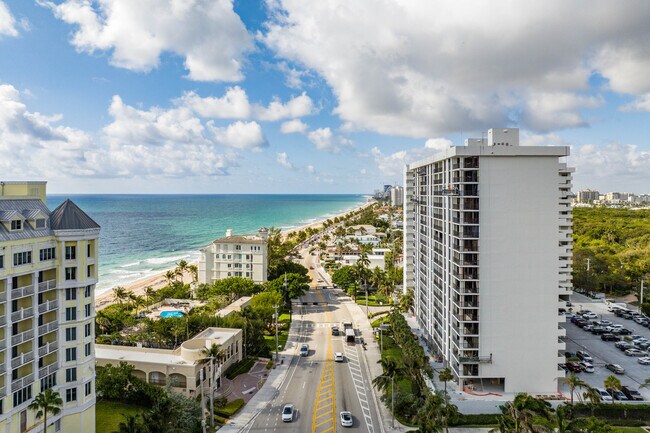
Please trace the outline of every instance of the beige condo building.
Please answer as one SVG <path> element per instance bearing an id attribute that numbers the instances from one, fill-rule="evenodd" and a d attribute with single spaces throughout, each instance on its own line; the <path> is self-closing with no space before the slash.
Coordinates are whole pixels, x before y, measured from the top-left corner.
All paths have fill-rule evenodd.
<path id="1" fill-rule="evenodd" d="M 94 293 L 97 280 L 99 225 L 68 199 L 51 212 L 46 205 L 46 182 L 0 182 L 0 433 L 43 432 L 43 420 L 35 420 L 35 412 L 26 408 L 35 396 L 48 388 L 58 391 L 63 401 L 60 414 L 48 417 L 48 431 L 79 432 L 95 432 L 94 346 Z"/>

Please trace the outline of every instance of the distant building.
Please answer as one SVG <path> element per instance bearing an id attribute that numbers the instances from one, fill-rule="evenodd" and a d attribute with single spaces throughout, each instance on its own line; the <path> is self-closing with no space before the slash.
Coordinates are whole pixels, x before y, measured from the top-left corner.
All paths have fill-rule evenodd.
<path id="1" fill-rule="evenodd" d="M 51 212 L 46 205 L 46 182 L 0 182 L 0 330 L 0 432 L 43 431 L 42 420 L 35 420 L 35 411 L 26 409 L 35 396 L 49 388 L 58 392 L 64 402 L 58 415 L 49 414 L 47 431 L 78 432 L 95 432 L 95 360 L 94 341 L 95 317 L 94 298 L 97 281 L 99 225 L 68 199 Z"/>
<path id="2" fill-rule="evenodd" d="M 372 253 L 367 255 L 369 262 L 368 269 L 379 268 L 384 270 L 386 265 L 385 260 L 385 254 L 391 250 L 387 248 L 373 248 Z M 342 266 L 354 266 L 358 262 L 362 255 L 360 251 L 356 252 L 343 253 L 341 259 L 336 261 Z"/>
<path id="3" fill-rule="evenodd" d="M 234 363 L 241 361 L 243 349 L 242 344 L 242 330 L 227 328 L 207 328 L 193 338 L 182 343 L 179 348 L 173 350 L 96 344 L 96 359 L 98 368 L 109 364 L 116 365 L 123 361 L 134 367 L 133 375 L 150 384 L 165 386 L 169 383 L 172 389 L 189 397 L 195 397 L 200 394 L 201 376 L 201 369 L 205 379 L 204 392 L 209 395 L 208 390 L 212 381 L 209 377 L 208 364 L 200 364 L 204 358 L 203 349 L 208 348 L 213 344 L 217 344 L 221 349 L 224 357 L 221 364 L 215 362 L 223 374 Z M 219 373 L 217 369 L 215 381 L 215 389 L 220 388 Z M 73 428 L 66 431 L 78 431 Z M 94 429 L 82 430 L 84 431 L 94 431 Z M 162 318 L 158 320 L 167 320 Z"/>
<path id="4" fill-rule="evenodd" d="M 201 255 L 199 261 L 198 282 L 202 284 L 211 284 L 218 280 L 230 277 L 238 277 L 249 278 L 258 283 L 267 282 L 268 266 L 268 229 L 262 227 L 256 235 L 233 235 L 232 230 L 228 229 L 225 237 L 217 239 L 205 248 L 201 249 Z"/>
<path id="5" fill-rule="evenodd" d="M 582 190 L 578 192 L 577 197 L 577 201 L 581 203 L 592 203 L 599 200 L 600 194 L 598 191 L 591 190 L 589 189 L 585 189 L 587 190 Z"/>
<path id="6" fill-rule="evenodd" d="M 403 199 L 404 191 L 403 187 L 399 186 L 394 186 L 391 190 L 391 205 L 395 207 L 398 206 L 402 206 L 403 204 Z"/>

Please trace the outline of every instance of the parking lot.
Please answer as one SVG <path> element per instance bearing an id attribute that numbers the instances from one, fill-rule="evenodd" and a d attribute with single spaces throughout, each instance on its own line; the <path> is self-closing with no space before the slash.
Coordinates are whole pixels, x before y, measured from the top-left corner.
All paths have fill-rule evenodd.
<path id="1" fill-rule="evenodd" d="M 579 350 L 587 351 L 591 355 L 595 369 L 594 373 L 578 372 L 580 378 L 591 386 L 603 388 L 603 381 L 607 377 L 615 373 L 605 368 L 605 364 L 610 363 L 618 364 L 625 369 L 625 374 L 616 374 L 623 385 L 638 389 L 646 401 L 650 401 L 650 389 L 646 388 L 639 389 L 640 385 L 644 383 L 646 379 L 650 378 L 650 366 L 637 363 L 638 357 L 626 356 L 624 352 L 615 347 L 615 343 L 602 341 L 600 336 L 584 330 L 567 320 L 565 327 L 567 331 L 566 344 L 566 351 L 575 353 Z M 650 339 L 650 329 L 637 324 L 633 321 L 617 317 L 607 309 L 607 305 L 602 301 L 593 300 L 575 293 L 572 297 L 573 313 L 583 310 L 590 310 L 598 315 L 598 320 L 608 320 L 616 324 L 620 324 L 637 334 Z M 569 392 L 565 384 L 559 387 L 563 393 L 568 396 Z"/>

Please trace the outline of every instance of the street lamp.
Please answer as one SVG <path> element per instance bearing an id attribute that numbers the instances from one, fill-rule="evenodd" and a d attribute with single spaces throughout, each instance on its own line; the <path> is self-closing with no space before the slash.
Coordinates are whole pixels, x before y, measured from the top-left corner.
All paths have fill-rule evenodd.
<path id="1" fill-rule="evenodd" d="M 277 363 L 279 358 L 278 351 L 278 345 L 279 347 L 278 338 L 278 310 L 279 306 L 278 305 L 274 305 L 273 307 L 275 311 L 275 361 L 277 365 Z"/>
<path id="2" fill-rule="evenodd" d="M 390 378 L 391 382 L 391 406 L 392 422 L 392 426 L 393 430 L 395 427 L 395 423 L 394 402 L 394 376 L 380 375 L 382 376 L 377 376 L 379 377 Z"/>

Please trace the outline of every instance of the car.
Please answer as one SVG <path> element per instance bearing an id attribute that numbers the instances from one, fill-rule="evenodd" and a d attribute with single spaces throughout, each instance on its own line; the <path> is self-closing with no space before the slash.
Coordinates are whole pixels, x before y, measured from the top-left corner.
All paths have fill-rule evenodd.
<path id="1" fill-rule="evenodd" d="M 638 324 L 642 324 L 648 320 L 648 319 L 642 316 L 638 316 L 634 318 L 634 321 Z"/>
<path id="2" fill-rule="evenodd" d="M 585 331 L 591 331 L 591 330 L 593 327 L 593 325 L 588 324 L 584 326 L 581 328 Z"/>
<path id="3" fill-rule="evenodd" d="M 344 353 L 339 352 L 335 352 L 334 357 L 334 361 L 337 362 L 343 362 L 344 359 L 343 354 Z"/>
<path id="4" fill-rule="evenodd" d="M 590 312 L 584 314 L 581 316 L 585 319 L 597 319 L 598 317 L 598 315 L 594 313 Z"/>
<path id="5" fill-rule="evenodd" d="M 601 335 L 601 340 L 606 341 L 614 341 L 618 342 L 621 341 L 621 337 L 613 335 L 614 334 L 608 333 L 606 333 Z"/>
<path id="6" fill-rule="evenodd" d="M 558 363 L 558 367 L 565 371 L 567 371 L 568 370 L 566 364 L 562 363 L 560 363 L 559 365 Z"/>
<path id="7" fill-rule="evenodd" d="M 300 356 L 306 357 L 309 353 L 309 345 L 305 343 L 301 345 L 300 350 Z"/>
<path id="8" fill-rule="evenodd" d="M 566 307 L 572 307 L 573 305 L 570 301 L 566 301 Z"/>
<path id="9" fill-rule="evenodd" d="M 601 320 L 600 322 L 600 326 L 608 326 L 612 325 L 612 322 L 608 320 Z"/>
<path id="10" fill-rule="evenodd" d="M 588 325 L 588 321 L 587 321 L 583 319 L 579 319 L 575 324 L 579 327 L 581 328 Z"/>
<path id="11" fill-rule="evenodd" d="M 581 310 L 577 312 L 578 315 L 583 316 L 583 315 L 591 313 L 591 311 L 589 310 Z"/>
<path id="12" fill-rule="evenodd" d="M 640 344 L 647 343 L 650 341 L 646 338 L 644 337 L 640 337 L 638 338 L 632 338 L 632 343 L 635 344 Z"/>
<path id="13" fill-rule="evenodd" d="M 599 326 L 595 326 L 591 328 L 591 333 L 595 335 L 601 335 L 605 333 L 606 332 L 604 327 Z"/>
<path id="14" fill-rule="evenodd" d="M 640 393 L 635 389 L 624 385 L 625 386 L 621 386 L 621 390 L 629 400 L 638 401 L 642 401 L 644 400 Z"/>
<path id="15" fill-rule="evenodd" d="M 628 312 L 624 312 L 620 317 L 627 320 L 631 320 L 634 316 L 630 313 Z"/>
<path id="16" fill-rule="evenodd" d="M 582 372 L 582 367 L 576 362 L 570 361 L 572 362 L 567 362 L 566 365 L 567 369 L 572 372 L 578 373 Z"/>
<path id="17" fill-rule="evenodd" d="M 607 389 L 608 393 L 612 396 L 614 400 L 621 401 L 628 401 L 628 399 L 622 391 L 615 389 Z"/>
<path id="18" fill-rule="evenodd" d="M 309 267 L 310 270 L 314 270 L 314 267 L 312 266 Z"/>
<path id="19" fill-rule="evenodd" d="M 332 326 L 331 330 L 331 334 L 334 336 L 338 336 L 339 334 L 339 327 L 337 326 Z"/>
<path id="20" fill-rule="evenodd" d="M 566 357 L 564 358 L 575 358 L 576 356 L 577 355 L 573 352 L 566 351 L 564 356 Z"/>
<path id="21" fill-rule="evenodd" d="M 590 363 L 584 362 L 580 362 L 579 365 L 584 372 L 589 373 L 594 373 L 595 370 L 592 364 Z"/>
<path id="22" fill-rule="evenodd" d="M 607 369 L 617 374 L 623 374 L 625 373 L 625 369 L 619 365 L 617 364 L 607 363 L 605 366 Z"/>
<path id="23" fill-rule="evenodd" d="M 294 418 L 294 405 L 292 404 L 287 404 L 283 407 L 282 414 L 282 421 L 285 422 L 292 422 Z"/>
<path id="24" fill-rule="evenodd" d="M 620 341 L 622 342 L 616 343 L 618 345 L 615 345 L 618 349 L 624 352 L 629 349 L 634 347 L 632 344 L 624 341 Z"/>
<path id="25" fill-rule="evenodd" d="M 602 401 L 607 402 L 612 402 L 613 400 L 612 396 L 604 389 L 600 388 L 595 388 L 598 393 L 600 394 L 601 398 Z"/>
<path id="26" fill-rule="evenodd" d="M 639 364 L 644 365 L 650 365 L 650 356 L 645 356 L 647 357 L 640 357 L 637 361 Z"/>
<path id="27" fill-rule="evenodd" d="M 628 349 L 624 352 L 626 356 L 641 357 L 645 355 L 646 355 L 646 353 L 638 349 L 634 348 L 629 348 L 631 349 Z"/>
<path id="28" fill-rule="evenodd" d="M 624 328 L 619 328 L 612 331 L 612 333 L 619 335 L 630 335 L 633 333 L 632 330 L 631 330 Z"/>
<path id="29" fill-rule="evenodd" d="M 353 425 L 353 420 L 351 412 L 347 411 L 344 411 L 340 412 L 340 421 L 342 426 L 345 427 L 352 427 Z"/>
<path id="30" fill-rule="evenodd" d="M 591 363 L 593 362 L 593 358 L 585 351 L 580 351 L 577 351 L 576 355 L 580 360 L 586 362 Z"/>

